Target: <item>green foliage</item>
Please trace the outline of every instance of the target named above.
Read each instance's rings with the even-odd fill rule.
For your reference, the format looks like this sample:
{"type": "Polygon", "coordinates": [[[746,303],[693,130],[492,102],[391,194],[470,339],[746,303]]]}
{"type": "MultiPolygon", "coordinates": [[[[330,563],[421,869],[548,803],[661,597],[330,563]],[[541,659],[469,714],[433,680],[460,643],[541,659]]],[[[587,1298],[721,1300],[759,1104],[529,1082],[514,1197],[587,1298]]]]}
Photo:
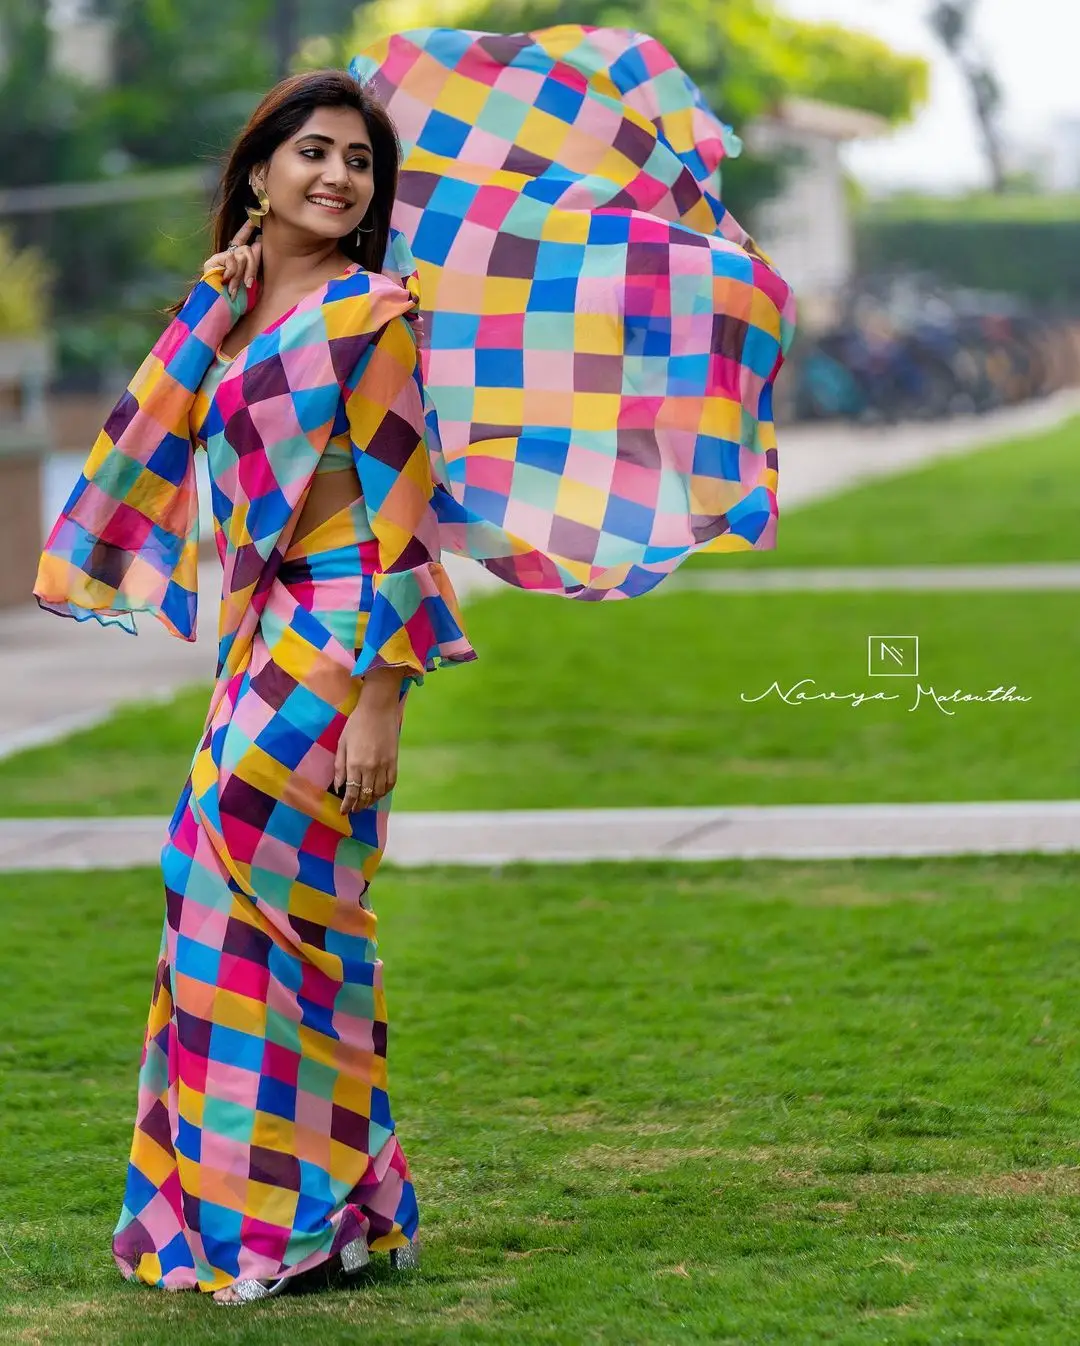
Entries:
{"type": "Polygon", "coordinates": [[[718,114],[739,127],[787,94],[813,97],[875,112],[893,122],[909,119],[928,93],[928,67],[921,58],[896,54],[880,39],[831,24],[806,23],[783,16],[764,0],[683,0],[677,5],[648,0],[642,5],[619,4],[617,0],[404,0],[374,0],[357,11],[355,22],[339,50],[345,61],[362,46],[391,31],[424,26],[454,26],[498,32],[520,32],[566,23],[624,27],[645,31],[661,41],[696,82],[718,114]]]}
{"type": "MultiPolygon", "coordinates": [[[[110,87],[96,89],[50,70],[44,6],[31,18],[16,0],[0,0],[6,33],[14,33],[19,54],[0,78],[0,163],[5,187],[68,181],[98,181],[137,170],[215,161],[249,108],[270,82],[270,59],[262,35],[269,0],[236,0],[225,16],[216,0],[99,0],[98,11],[115,22],[116,79],[110,87]]],[[[59,378],[85,384],[95,373],[137,366],[163,324],[154,310],[172,300],[206,253],[206,201],[148,199],[74,208],[50,208],[9,217],[15,245],[39,244],[54,265],[59,378]]]]}
{"type": "Polygon", "coordinates": [[[44,254],[37,248],[16,249],[9,231],[0,229],[0,272],[3,276],[3,283],[0,287],[0,339],[40,335],[48,325],[49,309],[49,292],[53,271],[44,254]]]}
{"type": "Polygon", "coordinates": [[[0,74],[0,187],[9,188],[73,180],[83,176],[98,176],[105,143],[88,116],[92,100],[78,81],[50,70],[50,36],[43,5],[23,4],[21,0],[0,0],[0,46],[8,55],[0,74]]]}
{"type": "Polygon", "coordinates": [[[219,0],[157,0],[150,6],[143,0],[112,0],[115,22],[116,79],[99,97],[97,111],[113,143],[140,166],[189,165],[193,157],[212,160],[225,150],[238,125],[273,81],[273,56],[267,35],[273,0],[232,0],[225,12],[219,0]]]}
{"type": "MultiPolygon", "coordinates": [[[[856,229],[857,264],[863,272],[899,267],[933,274],[947,284],[1013,294],[1049,311],[1080,313],[1080,269],[1077,264],[1080,223],[1074,218],[1055,218],[1056,210],[1049,211],[1049,218],[1011,217],[1008,211],[958,218],[943,209],[939,215],[917,213],[870,215],[858,221],[856,229]]],[[[1001,197],[1006,207],[1010,198],[1001,197]]]]}
{"type": "MultiPolygon", "coordinates": [[[[0,0],[4,46],[19,54],[0,75],[0,185],[14,187],[51,182],[100,180],[141,170],[219,163],[255,103],[274,82],[284,30],[274,0],[135,0],[95,0],[92,10],[114,21],[116,80],[101,90],[51,71],[45,5],[0,0]]],[[[787,93],[835,97],[900,117],[904,112],[903,90],[919,93],[909,60],[892,56],[872,39],[782,18],[766,0],[687,0],[676,7],[651,0],[643,8],[614,0],[381,0],[355,10],[352,0],[307,0],[294,14],[295,68],[347,62],[358,48],[387,31],[432,23],[510,32],[568,22],[626,25],[654,33],[687,69],[721,117],[739,128],[787,93]]],[[[61,344],[61,371],[89,368],[97,350],[127,361],[129,339],[104,315],[126,304],[146,330],[154,328],[154,311],[175,298],[206,254],[209,201],[163,200],[104,207],[56,210],[10,217],[14,247],[40,244],[56,267],[55,304],[60,319],[78,325],[61,344]]],[[[786,169],[784,158],[745,155],[723,166],[723,198],[736,217],[753,229],[754,208],[777,191],[786,169]]]]}
{"type": "Polygon", "coordinates": [[[847,30],[838,25],[792,22],[789,41],[802,58],[802,68],[791,84],[791,93],[874,113],[894,124],[906,122],[929,95],[929,66],[923,58],[898,54],[880,39],[864,33],[847,30]]]}

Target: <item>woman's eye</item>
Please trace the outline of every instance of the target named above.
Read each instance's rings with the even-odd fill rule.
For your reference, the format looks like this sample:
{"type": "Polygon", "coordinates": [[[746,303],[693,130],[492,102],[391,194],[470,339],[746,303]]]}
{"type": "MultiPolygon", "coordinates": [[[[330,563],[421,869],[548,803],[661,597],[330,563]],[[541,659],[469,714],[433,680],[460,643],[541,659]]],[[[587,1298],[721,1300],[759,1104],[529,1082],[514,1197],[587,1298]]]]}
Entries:
{"type": "MultiPolygon", "coordinates": [[[[354,158],[349,162],[356,167],[358,171],[366,171],[370,166],[369,161],[364,158],[354,158]]],[[[305,156],[312,154],[321,155],[322,151],[315,147],[305,147],[300,150],[300,153],[305,156]]]]}

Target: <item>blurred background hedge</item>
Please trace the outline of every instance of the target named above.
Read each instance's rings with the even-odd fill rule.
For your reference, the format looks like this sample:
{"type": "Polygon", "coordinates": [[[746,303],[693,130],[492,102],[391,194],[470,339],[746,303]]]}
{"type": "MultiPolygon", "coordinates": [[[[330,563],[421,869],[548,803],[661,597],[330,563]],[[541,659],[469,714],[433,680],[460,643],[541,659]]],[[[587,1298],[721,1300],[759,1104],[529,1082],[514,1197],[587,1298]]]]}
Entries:
{"type": "Polygon", "coordinates": [[[896,198],[880,206],[865,208],[856,219],[857,268],[863,274],[896,269],[910,269],[933,274],[954,285],[1010,294],[1048,312],[1080,315],[1080,198],[1069,195],[1052,197],[986,195],[958,199],[896,198]]]}

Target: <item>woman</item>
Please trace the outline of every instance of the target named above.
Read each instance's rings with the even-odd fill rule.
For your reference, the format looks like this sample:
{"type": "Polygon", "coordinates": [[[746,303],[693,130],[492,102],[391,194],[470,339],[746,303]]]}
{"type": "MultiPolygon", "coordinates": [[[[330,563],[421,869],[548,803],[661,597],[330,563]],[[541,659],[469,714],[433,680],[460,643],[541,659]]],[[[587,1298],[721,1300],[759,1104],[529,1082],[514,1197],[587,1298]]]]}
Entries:
{"type": "Polygon", "coordinates": [[[111,415],[71,498],[47,541],[35,591],[44,608],[133,626],[130,613],[149,610],[186,639],[195,636],[197,518],[193,444],[207,451],[223,580],[218,674],[203,735],[161,853],[168,908],[140,1073],[137,1124],[113,1254],[125,1276],[170,1289],[201,1287],[226,1304],[278,1292],[289,1278],[339,1255],[347,1270],[364,1265],[370,1249],[388,1250],[397,1266],[416,1261],[417,1203],[387,1101],[385,1002],[368,889],[383,853],[406,692],[440,663],[475,659],[441,562],[414,334],[415,295],[379,272],[389,237],[399,152],[384,110],[347,74],[328,70],[285,80],[262,101],[236,144],[225,173],[215,235],[233,243],[207,260],[204,274],[111,415]],[[236,228],[248,202],[263,231],[253,244],[251,222],[236,228]]]}
{"type": "Polygon", "coordinates": [[[435,30],[399,35],[341,72],[319,71],[282,81],[259,106],[231,154],[206,271],[116,406],[47,542],[34,592],[46,610],[134,627],[132,612],[148,610],[184,639],[195,635],[197,521],[193,445],[207,450],[223,579],[218,670],[204,732],[162,850],[167,912],[140,1075],[138,1118],[114,1253],[124,1275],[167,1288],[201,1288],[229,1304],[277,1293],[295,1276],[335,1257],[352,1270],[382,1249],[400,1266],[417,1261],[417,1203],[386,1098],[386,1015],[368,889],[382,856],[406,692],[436,666],[475,659],[440,558],[443,547],[478,561],[510,585],[590,600],[645,593],[693,551],[773,546],[776,464],[769,398],[791,331],[790,292],[711,192],[726,133],[662,47],[643,35],[568,27],[509,37],[435,30]],[[396,206],[398,149],[389,115],[359,80],[370,76],[406,127],[407,152],[396,206]],[[431,346],[418,361],[415,332],[421,281],[430,287],[431,346]],[[262,222],[258,239],[242,221],[244,210],[262,222]]]}

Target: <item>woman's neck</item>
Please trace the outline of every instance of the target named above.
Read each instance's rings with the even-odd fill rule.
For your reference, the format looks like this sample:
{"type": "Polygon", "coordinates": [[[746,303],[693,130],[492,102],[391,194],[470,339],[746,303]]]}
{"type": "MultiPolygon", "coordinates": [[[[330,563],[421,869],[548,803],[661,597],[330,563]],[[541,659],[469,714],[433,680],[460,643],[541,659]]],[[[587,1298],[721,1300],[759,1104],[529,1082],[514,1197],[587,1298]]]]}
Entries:
{"type": "Polygon", "coordinates": [[[335,239],[320,247],[299,248],[284,246],[272,236],[263,243],[260,267],[264,289],[276,294],[302,293],[323,278],[329,278],[340,273],[350,264],[350,260],[340,249],[335,239]]]}

